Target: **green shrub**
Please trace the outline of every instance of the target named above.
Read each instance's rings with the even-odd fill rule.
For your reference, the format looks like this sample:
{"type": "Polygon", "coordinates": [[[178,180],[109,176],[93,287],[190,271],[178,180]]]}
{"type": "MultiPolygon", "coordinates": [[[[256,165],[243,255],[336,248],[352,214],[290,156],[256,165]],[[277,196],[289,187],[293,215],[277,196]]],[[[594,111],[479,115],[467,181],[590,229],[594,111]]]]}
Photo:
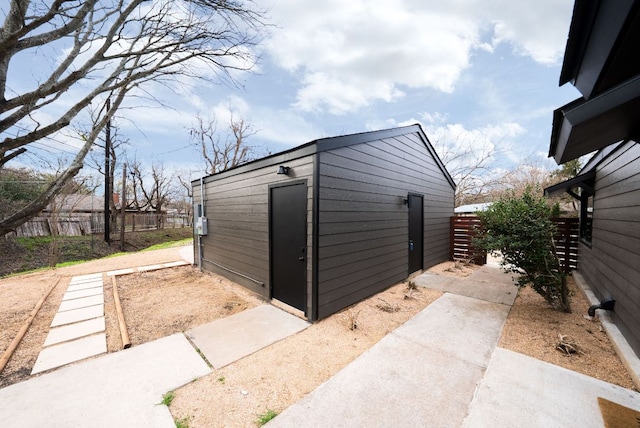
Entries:
{"type": "Polygon", "coordinates": [[[519,286],[529,285],[553,307],[559,311],[571,312],[566,277],[556,253],[553,238],[555,231],[555,225],[551,220],[552,210],[542,196],[538,196],[528,187],[521,197],[517,197],[512,193],[508,193],[490,206],[488,210],[479,214],[483,227],[474,243],[480,248],[491,253],[501,252],[502,258],[502,266],[506,272],[520,275],[517,280],[519,286]]]}

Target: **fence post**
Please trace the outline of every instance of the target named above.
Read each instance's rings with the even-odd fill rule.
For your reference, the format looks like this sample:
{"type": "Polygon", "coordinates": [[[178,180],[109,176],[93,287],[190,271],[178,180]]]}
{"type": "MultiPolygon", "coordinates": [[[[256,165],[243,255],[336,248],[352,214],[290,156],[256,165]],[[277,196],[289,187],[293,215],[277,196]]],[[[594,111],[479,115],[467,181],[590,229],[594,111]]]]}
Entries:
{"type": "Polygon", "coordinates": [[[451,217],[450,218],[450,260],[454,262],[455,244],[455,217],[453,216],[451,217]]]}

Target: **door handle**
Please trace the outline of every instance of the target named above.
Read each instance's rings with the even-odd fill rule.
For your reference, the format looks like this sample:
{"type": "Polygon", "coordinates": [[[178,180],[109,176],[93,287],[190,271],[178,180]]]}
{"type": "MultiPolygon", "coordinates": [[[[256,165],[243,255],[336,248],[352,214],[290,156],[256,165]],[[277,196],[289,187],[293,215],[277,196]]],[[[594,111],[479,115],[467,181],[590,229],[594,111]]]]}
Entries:
{"type": "Polygon", "coordinates": [[[304,261],[305,259],[305,257],[303,256],[301,256],[299,257],[298,258],[299,261],[304,261]]]}

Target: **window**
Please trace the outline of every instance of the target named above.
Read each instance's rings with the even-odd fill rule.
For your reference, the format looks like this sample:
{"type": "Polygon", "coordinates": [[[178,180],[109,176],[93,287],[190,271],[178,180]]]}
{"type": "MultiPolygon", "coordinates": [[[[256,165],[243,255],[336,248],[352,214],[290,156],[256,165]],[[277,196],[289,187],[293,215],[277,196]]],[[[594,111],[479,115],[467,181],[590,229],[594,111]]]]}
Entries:
{"type": "Polygon", "coordinates": [[[593,209],[594,195],[591,193],[583,192],[580,198],[580,238],[582,241],[590,246],[592,239],[593,217],[593,209]]]}

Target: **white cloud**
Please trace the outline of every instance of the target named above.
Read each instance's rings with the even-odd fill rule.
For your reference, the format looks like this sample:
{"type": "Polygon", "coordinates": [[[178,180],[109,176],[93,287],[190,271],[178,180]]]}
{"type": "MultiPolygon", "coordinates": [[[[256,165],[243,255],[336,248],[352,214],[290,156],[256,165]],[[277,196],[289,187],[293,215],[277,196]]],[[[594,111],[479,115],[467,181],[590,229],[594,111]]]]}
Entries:
{"type": "Polygon", "coordinates": [[[557,63],[564,48],[572,5],[567,0],[546,0],[526,3],[500,0],[478,2],[466,0],[437,1],[411,0],[368,0],[305,2],[294,0],[280,0],[271,10],[278,26],[268,44],[268,51],[279,65],[299,78],[301,83],[295,106],[305,111],[327,110],[335,115],[352,112],[376,101],[395,101],[403,96],[407,88],[427,88],[446,93],[453,92],[461,73],[470,66],[473,52],[479,50],[490,52],[500,43],[510,43],[516,52],[544,64],[557,63]]]}
{"type": "Polygon", "coordinates": [[[494,27],[494,44],[502,42],[509,42],[513,44],[516,52],[522,55],[529,56],[535,61],[542,64],[550,65],[558,63],[562,58],[568,33],[573,2],[565,0],[541,0],[533,2],[516,2],[509,0],[495,1],[493,7],[489,9],[494,15],[493,21],[494,27]]]}
{"type": "Polygon", "coordinates": [[[420,123],[429,140],[448,170],[457,181],[472,169],[475,174],[490,173],[497,168],[517,164],[524,160],[511,149],[518,144],[518,139],[525,135],[527,131],[521,124],[514,122],[509,122],[487,125],[475,128],[469,128],[459,123],[447,123],[447,117],[438,113],[420,113],[418,119],[413,118],[401,121],[389,120],[385,123],[390,126],[405,126],[420,123]]]}

